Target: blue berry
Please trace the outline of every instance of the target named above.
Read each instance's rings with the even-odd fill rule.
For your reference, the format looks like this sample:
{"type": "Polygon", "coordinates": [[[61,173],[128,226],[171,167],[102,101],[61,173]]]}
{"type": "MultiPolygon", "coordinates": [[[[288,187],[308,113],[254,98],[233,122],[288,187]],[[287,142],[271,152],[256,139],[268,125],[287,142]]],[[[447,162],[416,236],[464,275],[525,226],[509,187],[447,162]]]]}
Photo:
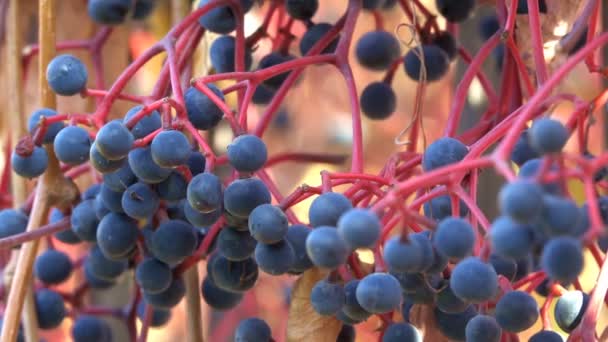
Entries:
{"type": "Polygon", "coordinates": [[[11,158],[11,164],[13,171],[23,178],[34,178],[43,174],[46,170],[48,166],[48,156],[46,151],[43,147],[34,146],[32,153],[28,156],[22,156],[15,152],[12,153],[11,158]]]}
{"type": "Polygon", "coordinates": [[[288,221],[286,216],[279,207],[268,204],[262,204],[254,209],[249,216],[248,226],[251,234],[258,242],[269,244],[275,243],[281,241],[286,236],[288,228],[288,221]]]}
{"type": "Polygon", "coordinates": [[[541,257],[541,266],[548,276],[553,280],[564,283],[571,283],[579,276],[582,271],[584,265],[584,261],[581,243],[576,239],[569,237],[558,237],[550,240],[545,245],[541,257]]]}
{"type": "Polygon", "coordinates": [[[369,210],[356,208],[348,211],[341,216],[338,222],[337,228],[339,233],[342,237],[352,249],[367,247],[368,248],[373,248],[376,244],[379,238],[382,225],[376,214],[369,210]]]}
{"type": "Polygon", "coordinates": [[[503,186],[499,193],[499,205],[502,213],[507,215],[517,222],[526,223],[531,222],[540,216],[543,208],[543,189],[536,183],[525,180],[517,180],[503,186]]]}
{"type": "Polygon", "coordinates": [[[182,132],[175,130],[167,130],[169,131],[164,131],[155,136],[151,144],[151,155],[155,163],[162,167],[166,167],[167,168],[179,166],[187,163],[192,149],[187,137],[182,132]]]}
{"type": "Polygon", "coordinates": [[[568,139],[569,135],[568,131],[562,123],[556,120],[548,118],[542,118],[535,121],[534,122],[529,130],[529,140],[532,147],[540,154],[556,153],[561,151],[568,139]]]}
{"type": "Polygon", "coordinates": [[[499,342],[501,337],[502,331],[495,318],[491,316],[483,315],[477,315],[468,322],[465,329],[465,333],[467,342],[499,342]]]}
{"type": "Polygon", "coordinates": [[[423,66],[421,62],[421,58],[424,58],[425,77],[426,81],[431,82],[441,79],[447,72],[449,68],[449,57],[445,51],[438,46],[431,44],[413,48],[407,52],[404,58],[404,70],[409,78],[417,82],[422,78],[423,66]]]}
{"type": "MultiPolygon", "coordinates": [[[[234,37],[225,35],[214,40],[209,49],[209,54],[212,66],[217,73],[226,73],[235,71],[235,65],[236,41],[234,37]]],[[[245,64],[245,70],[249,70],[251,68],[252,60],[252,53],[250,49],[246,48],[244,52],[245,64]]]]}
{"type": "Polygon", "coordinates": [[[97,134],[95,143],[99,152],[108,160],[118,160],[126,157],[133,146],[134,138],[130,131],[122,124],[120,120],[113,120],[102,127],[97,134]]]}
{"type": "Polygon", "coordinates": [[[306,247],[307,253],[311,261],[317,266],[329,269],[334,269],[345,263],[350,252],[348,246],[338,233],[336,228],[325,226],[320,226],[311,231],[306,240],[306,247]]]}
{"type": "MultiPolygon", "coordinates": [[[[207,130],[216,126],[221,120],[224,114],[222,110],[206,95],[194,87],[190,87],[185,91],[184,99],[188,118],[194,127],[200,130],[207,130]]],[[[223,103],[225,100],[222,91],[213,84],[207,84],[207,86],[223,103]]]]}
{"type": "Polygon", "coordinates": [[[78,165],[86,162],[89,158],[91,143],[91,139],[88,132],[83,128],[76,126],[67,126],[60,131],[55,138],[53,146],[54,146],[54,150],[57,157],[61,162],[72,165],[78,165]]]}
{"type": "Polygon", "coordinates": [[[357,60],[360,64],[368,69],[380,71],[388,69],[393,62],[400,57],[401,53],[400,44],[396,37],[391,33],[381,30],[367,32],[361,37],[356,44],[355,53],[357,60]]]}
{"type": "Polygon", "coordinates": [[[384,82],[374,82],[365,87],[360,97],[360,101],[361,109],[367,118],[374,120],[382,120],[388,118],[396,111],[397,101],[396,95],[391,86],[384,82]]]}
{"type": "MultiPolygon", "coordinates": [[[[46,108],[42,108],[33,112],[30,117],[28,123],[28,131],[33,135],[37,127],[38,128],[42,118],[50,118],[58,114],[57,112],[51,109],[46,108]]],[[[46,132],[43,138],[42,142],[46,144],[48,143],[52,143],[59,131],[65,127],[64,122],[55,122],[55,123],[48,125],[46,132]]]]}
{"type": "Polygon", "coordinates": [[[492,224],[490,232],[490,238],[494,252],[501,256],[516,259],[523,258],[531,252],[533,245],[533,236],[530,227],[516,223],[510,217],[502,216],[495,220],[492,224]]]}
{"type": "Polygon", "coordinates": [[[314,199],[309,209],[309,219],[310,223],[313,227],[324,226],[336,226],[341,215],[353,207],[350,200],[341,194],[332,192],[327,192],[314,199]]]}
{"type": "MultiPolygon", "coordinates": [[[[86,86],[88,75],[85,65],[77,58],[68,54],[65,54],[54,57],[48,65],[46,71],[46,78],[52,90],[59,95],[68,96],[77,94],[84,90],[86,86]]],[[[104,1],[96,1],[99,2],[106,2],[104,1]]]]}
{"type": "Polygon", "coordinates": [[[123,23],[126,20],[127,16],[132,9],[133,1],[129,0],[89,0],[88,5],[88,14],[97,23],[105,25],[115,25],[123,23]]]}
{"type": "Polygon", "coordinates": [[[473,228],[466,220],[459,218],[447,218],[441,221],[440,221],[433,236],[433,243],[438,252],[450,258],[461,259],[471,254],[472,254],[475,241],[475,234],[473,228]]]}
{"type": "MultiPolygon", "coordinates": [[[[137,139],[143,138],[156,130],[161,128],[162,124],[160,113],[156,110],[153,110],[145,116],[140,119],[130,130],[134,138],[137,139]]],[[[125,124],[139,112],[144,108],[141,104],[130,109],[125,115],[123,120],[123,124],[125,124]]]]}
{"type": "Polygon", "coordinates": [[[422,166],[424,171],[431,171],[435,169],[459,162],[465,157],[468,152],[467,147],[461,142],[453,138],[448,137],[444,137],[435,141],[428,146],[423,155],[422,166]]]}
{"type": "Polygon", "coordinates": [[[236,137],[227,148],[227,156],[230,163],[236,170],[243,172],[253,172],[262,168],[267,160],[267,151],[266,144],[258,137],[254,135],[246,134],[236,137]]]}
{"type": "Polygon", "coordinates": [[[345,296],[344,287],[338,283],[333,283],[326,280],[321,280],[316,283],[311,290],[310,299],[313,308],[319,315],[333,315],[342,309],[345,301],[345,296]]]}
{"type": "Polygon", "coordinates": [[[494,268],[475,257],[468,257],[456,265],[452,271],[450,281],[450,285],[455,295],[465,301],[473,303],[480,303],[491,299],[496,295],[498,287],[498,278],[494,268]]]}
{"type": "Polygon", "coordinates": [[[400,284],[392,275],[385,273],[374,273],[366,276],[359,282],[356,291],[356,296],[357,300],[363,308],[369,312],[378,314],[385,313],[395,310],[400,306],[403,299],[400,284]]]}
{"type": "Polygon", "coordinates": [[[533,326],[539,316],[539,311],[538,306],[534,298],[527,293],[522,291],[511,291],[502,296],[496,305],[495,312],[495,316],[496,320],[501,327],[508,332],[517,333],[521,332],[533,326]]]}

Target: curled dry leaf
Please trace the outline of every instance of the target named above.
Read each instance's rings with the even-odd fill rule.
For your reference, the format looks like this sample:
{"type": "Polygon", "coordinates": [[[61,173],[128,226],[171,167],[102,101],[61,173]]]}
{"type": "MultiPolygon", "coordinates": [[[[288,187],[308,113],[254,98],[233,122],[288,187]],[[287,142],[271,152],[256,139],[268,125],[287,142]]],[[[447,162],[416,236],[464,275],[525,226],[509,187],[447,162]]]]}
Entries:
{"type": "Polygon", "coordinates": [[[332,316],[321,316],[315,312],[310,302],[310,293],[312,288],[317,282],[325,277],[329,272],[314,268],[305,272],[295,283],[292,292],[287,329],[287,342],[313,341],[318,342],[335,342],[342,326],[341,322],[332,316]]]}

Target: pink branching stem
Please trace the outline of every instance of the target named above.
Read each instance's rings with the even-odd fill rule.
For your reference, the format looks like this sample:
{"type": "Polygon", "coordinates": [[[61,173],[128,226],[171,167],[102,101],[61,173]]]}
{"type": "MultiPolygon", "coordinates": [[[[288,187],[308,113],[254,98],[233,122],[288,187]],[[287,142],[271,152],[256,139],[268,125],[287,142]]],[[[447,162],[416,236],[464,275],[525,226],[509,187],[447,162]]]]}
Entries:
{"type": "Polygon", "coordinates": [[[539,2],[535,0],[527,0],[528,12],[529,26],[531,37],[532,49],[532,53],[535,64],[535,67],[538,85],[541,86],[547,81],[548,75],[547,67],[544,56],[544,52],[541,29],[539,6],[539,2]]]}
{"type": "MultiPolygon", "coordinates": [[[[283,201],[284,197],[281,193],[278,187],[266,171],[260,170],[255,173],[266,185],[268,189],[277,202],[280,203],[283,201]]],[[[294,224],[301,224],[301,223],[295,214],[291,209],[286,209],[285,213],[290,222],[294,224]]]]}
{"type": "MultiPolygon", "coordinates": [[[[479,80],[481,85],[485,92],[491,107],[495,107],[499,101],[495,91],[491,83],[482,70],[478,68],[476,76],[479,80]]],[[[472,57],[464,47],[459,47],[458,51],[461,57],[466,64],[469,65],[472,63],[472,57]]]]}
{"type": "Polygon", "coordinates": [[[322,154],[299,152],[285,152],[270,157],[266,163],[264,167],[268,168],[280,163],[289,162],[309,162],[329,164],[334,164],[338,165],[344,163],[346,156],[341,154],[322,154]]]}
{"type": "Polygon", "coordinates": [[[595,335],[596,325],[599,317],[601,306],[608,290],[608,258],[604,258],[603,264],[602,264],[595,288],[593,289],[586,313],[585,313],[581,322],[577,329],[570,336],[569,341],[594,341],[595,335]]]}
{"type": "Polygon", "coordinates": [[[534,113],[541,101],[546,98],[571,70],[589,54],[604,44],[608,43],[608,33],[604,33],[593,40],[564,63],[544,84],[530,99],[516,119],[511,130],[507,134],[493,155],[500,159],[505,160],[507,159],[521,131],[525,128],[526,123],[534,113]]]}
{"type": "Polygon", "coordinates": [[[453,103],[450,112],[448,116],[448,120],[444,134],[447,136],[454,136],[458,127],[466,99],[466,95],[471,83],[477,74],[483,63],[494,48],[498,45],[500,38],[499,33],[495,33],[483,46],[471,62],[469,67],[463,76],[455,91],[454,96],[455,101],[453,103]]]}
{"type": "Polygon", "coordinates": [[[146,342],[149,329],[153,316],[153,309],[151,305],[146,305],[145,310],[144,317],[139,337],[137,340],[139,342],[146,342]]]}
{"type": "Polygon", "coordinates": [[[472,216],[479,222],[485,234],[490,230],[490,225],[491,225],[489,221],[474,200],[466,192],[459,184],[456,188],[455,193],[458,197],[460,199],[466,204],[470,211],[472,216]]]}
{"type": "Polygon", "coordinates": [[[43,226],[35,230],[14,235],[0,239],[0,250],[12,248],[26,242],[35,240],[70,228],[70,217],[65,217],[60,220],[54,223],[43,226]]]}

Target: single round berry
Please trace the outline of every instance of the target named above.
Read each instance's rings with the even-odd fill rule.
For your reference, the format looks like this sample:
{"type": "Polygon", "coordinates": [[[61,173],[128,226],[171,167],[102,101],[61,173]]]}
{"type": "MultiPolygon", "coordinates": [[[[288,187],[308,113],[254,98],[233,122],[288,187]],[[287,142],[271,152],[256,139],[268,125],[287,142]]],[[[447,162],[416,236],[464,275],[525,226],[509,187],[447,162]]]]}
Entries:
{"type": "Polygon", "coordinates": [[[466,20],[471,14],[475,6],[475,0],[436,0],[436,5],[439,12],[447,21],[452,22],[460,22],[466,20]]]}
{"type": "Polygon", "coordinates": [[[235,342],[256,342],[271,341],[271,330],[267,323],[263,320],[258,318],[249,318],[241,321],[238,325],[235,331],[235,342]]]}
{"type": "Polygon", "coordinates": [[[128,255],[136,246],[137,239],[139,232],[136,222],[131,218],[123,214],[115,213],[110,213],[100,220],[96,233],[97,243],[104,255],[110,259],[121,259],[128,255]]]}
{"type": "Polygon", "coordinates": [[[152,243],[151,250],[155,257],[171,266],[178,264],[193,253],[197,245],[197,236],[193,227],[189,224],[180,220],[167,220],[160,224],[152,236],[152,243]]]}
{"type": "Polygon", "coordinates": [[[172,171],[170,168],[165,168],[158,165],[153,159],[150,147],[146,147],[142,148],[137,148],[128,153],[128,163],[132,172],[139,180],[148,184],[157,184],[163,181],[169,177],[172,171]]]}
{"type": "Polygon", "coordinates": [[[268,204],[262,204],[254,209],[249,216],[248,225],[251,235],[259,242],[267,244],[271,244],[281,241],[286,235],[288,228],[288,221],[286,216],[279,207],[268,204]]]}
{"type": "Polygon", "coordinates": [[[541,214],[543,207],[543,190],[537,183],[526,180],[517,180],[503,186],[499,193],[499,205],[502,213],[508,216],[517,222],[526,223],[534,221],[541,214]]]}
{"type": "MultiPolygon", "coordinates": [[[[224,35],[214,40],[209,49],[209,54],[212,66],[217,73],[222,73],[235,72],[236,39],[232,36],[224,35]]],[[[251,68],[252,60],[252,51],[249,49],[245,49],[244,56],[244,64],[245,70],[249,70],[251,68]]]]}
{"type": "MultiPolygon", "coordinates": [[[[29,133],[33,135],[36,129],[40,127],[40,124],[43,120],[51,118],[57,115],[57,112],[54,110],[46,108],[42,108],[33,112],[30,117],[28,123],[28,129],[29,133]]],[[[45,134],[43,138],[42,142],[46,144],[48,143],[52,143],[59,131],[65,127],[64,122],[56,122],[51,124],[47,125],[45,134]]]]}
{"type": "Polygon", "coordinates": [[[47,330],[55,328],[60,325],[67,314],[67,311],[64,302],[64,300],[61,295],[54,291],[46,289],[42,289],[35,292],[35,306],[38,325],[40,329],[47,330]]]}
{"type": "Polygon", "coordinates": [[[404,68],[408,77],[417,82],[423,77],[425,81],[432,82],[441,79],[447,72],[449,68],[449,57],[443,49],[436,45],[422,45],[422,47],[417,47],[413,48],[407,52],[404,58],[404,68]],[[421,61],[421,60],[424,60],[424,69],[421,61]]]}
{"type": "Polygon", "coordinates": [[[431,171],[435,169],[459,162],[465,157],[468,152],[466,145],[456,139],[448,137],[444,137],[435,141],[428,146],[423,155],[422,166],[424,171],[431,171]]]}
{"type": "Polygon", "coordinates": [[[321,280],[316,283],[311,290],[310,301],[313,308],[319,315],[333,315],[342,309],[345,301],[345,296],[344,287],[338,283],[333,283],[326,280],[321,280]]]}
{"type": "MultiPolygon", "coordinates": [[[[211,98],[194,87],[190,87],[185,91],[184,99],[188,118],[194,127],[200,130],[208,130],[218,125],[224,114],[220,108],[211,98]]],[[[210,91],[214,94],[223,102],[225,101],[222,91],[213,84],[210,83],[205,85],[210,89],[210,91]]]]}
{"type": "Polygon", "coordinates": [[[256,207],[262,204],[270,203],[271,197],[266,185],[258,179],[254,178],[236,180],[229,184],[224,193],[224,208],[231,214],[240,218],[247,218],[256,207]]]}
{"type": "Polygon", "coordinates": [[[452,218],[450,217],[440,221],[433,236],[433,243],[438,252],[450,258],[457,259],[461,259],[471,254],[472,254],[475,241],[475,234],[473,228],[466,220],[459,218],[452,218]]]}
{"type": "Polygon", "coordinates": [[[388,240],[384,246],[383,255],[384,260],[390,271],[401,272],[416,272],[421,270],[424,262],[423,257],[424,259],[423,251],[418,241],[411,239],[405,240],[400,236],[396,236],[388,240]]]}
{"type": "Polygon", "coordinates": [[[450,285],[455,295],[465,301],[473,303],[480,303],[491,299],[496,295],[498,287],[498,278],[494,268],[475,257],[468,257],[457,264],[452,271],[450,281],[450,285]]]}
{"type": "Polygon", "coordinates": [[[88,14],[97,23],[105,25],[115,25],[123,23],[132,9],[134,1],[128,0],[90,0],[88,3],[88,14]]]}
{"type": "Polygon", "coordinates": [[[319,5],[317,0],[285,0],[285,10],[292,18],[302,20],[308,20],[312,18],[316,12],[319,5]]]}
{"type": "Polygon", "coordinates": [[[516,259],[523,258],[531,252],[533,245],[533,234],[531,230],[528,226],[522,225],[517,223],[507,216],[502,216],[493,222],[490,231],[490,240],[492,244],[492,248],[494,252],[501,256],[516,259]]]}
{"type": "Polygon", "coordinates": [[[574,238],[568,237],[558,237],[550,240],[545,245],[541,257],[541,267],[552,280],[564,283],[571,283],[579,276],[582,271],[584,265],[584,261],[582,249],[580,241],[574,238]]]}
{"type": "Polygon", "coordinates": [[[466,341],[471,342],[499,342],[501,337],[502,331],[495,318],[491,316],[485,315],[477,315],[470,320],[467,324],[465,329],[466,341]]]}
{"type": "Polygon", "coordinates": [[[171,285],[173,277],[171,269],[168,265],[154,258],[147,258],[137,265],[135,272],[135,278],[137,283],[142,289],[144,291],[151,294],[165,291],[171,285]]]}
{"type": "Polygon", "coordinates": [[[128,154],[132,147],[134,140],[133,134],[128,130],[120,120],[113,120],[102,127],[97,134],[95,141],[98,150],[107,160],[117,160],[125,158],[128,154]]]}
{"type": "Polygon", "coordinates": [[[0,211],[0,238],[4,238],[25,232],[28,222],[28,218],[21,210],[9,209],[4,209],[0,211]]]}
{"type": "MultiPolygon", "coordinates": [[[[134,138],[137,139],[143,138],[156,130],[161,128],[162,124],[160,113],[156,110],[153,110],[145,116],[138,120],[135,124],[131,126],[130,130],[134,138]]],[[[141,104],[130,109],[125,115],[123,122],[125,125],[144,108],[141,104]]]]}
{"type": "Polygon", "coordinates": [[[373,248],[380,237],[380,231],[382,226],[381,222],[376,214],[369,210],[356,208],[348,211],[341,216],[337,224],[338,232],[347,243],[351,249],[362,248],[373,248]]]}
{"type": "Polygon", "coordinates": [[[260,269],[266,273],[273,275],[280,275],[288,272],[295,260],[295,253],[289,242],[282,240],[278,242],[271,244],[257,243],[254,254],[255,255],[255,259],[260,269]]]}
{"type": "Polygon", "coordinates": [[[401,53],[400,44],[396,37],[391,33],[381,30],[367,32],[359,39],[355,48],[355,55],[359,63],[363,66],[369,69],[379,71],[388,69],[393,62],[400,57],[401,53]]]}
{"type": "Polygon", "coordinates": [[[366,86],[360,97],[360,103],[363,114],[370,119],[375,120],[382,120],[388,118],[395,112],[397,104],[397,98],[391,86],[384,82],[374,82],[366,86]]]}
{"type": "Polygon", "coordinates": [[[46,170],[48,166],[48,156],[46,150],[42,147],[34,146],[31,154],[26,156],[22,156],[15,152],[12,153],[11,158],[11,164],[13,171],[23,178],[34,178],[43,174],[46,170]]]}
{"type": "Polygon", "coordinates": [[[347,244],[340,236],[336,228],[325,226],[320,226],[311,231],[306,240],[306,250],[310,259],[316,266],[329,269],[334,269],[345,263],[350,252],[347,244]]]}
{"type": "MultiPolygon", "coordinates": [[[[84,90],[86,86],[88,75],[85,65],[77,58],[68,54],[65,54],[54,57],[48,65],[46,71],[46,78],[52,90],[59,95],[68,96],[77,94],[84,90]]],[[[103,0],[96,2],[104,2],[103,0]]]]}
{"type": "Polygon", "coordinates": [[[357,300],[363,308],[369,312],[378,314],[390,312],[398,308],[403,300],[401,288],[398,281],[392,275],[385,273],[374,273],[366,276],[359,282],[356,291],[356,296],[357,300]]]}
{"type": "Polygon", "coordinates": [[[258,137],[254,135],[246,134],[236,137],[227,148],[227,156],[230,163],[236,170],[243,172],[253,172],[262,168],[267,160],[267,151],[266,144],[258,137]]]}
{"type": "Polygon", "coordinates": [[[387,327],[382,338],[382,342],[422,342],[422,337],[418,329],[411,324],[407,323],[393,323],[387,327]]]}
{"type": "Polygon", "coordinates": [[[522,291],[511,291],[502,296],[500,300],[497,302],[495,310],[495,316],[496,320],[501,327],[508,332],[517,333],[521,332],[533,326],[539,316],[539,311],[538,306],[534,298],[527,293],[522,291]]]}
{"type": "Polygon", "coordinates": [[[110,326],[103,320],[97,317],[85,315],[80,315],[74,322],[71,332],[74,342],[106,342],[112,340],[112,332],[110,326]]]}
{"type": "Polygon", "coordinates": [[[126,214],[135,219],[146,219],[152,216],[156,212],[160,205],[160,201],[155,191],[147,184],[138,182],[128,187],[124,192],[122,196],[121,204],[126,214]]]}
{"type": "Polygon", "coordinates": [[[352,204],[348,198],[339,193],[327,192],[314,199],[309,209],[309,219],[310,223],[313,227],[324,226],[330,226],[334,227],[336,226],[341,215],[352,208],[352,204]]]}
{"type": "Polygon", "coordinates": [[[557,333],[553,331],[547,330],[543,330],[531,336],[530,340],[527,342],[562,342],[564,341],[562,337],[557,333]]]}
{"type": "Polygon", "coordinates": [[[530,145],[535,149],[537,153],[542,154],[555,153],[560,152],[567,142],[569,135],[567,128],[560,122],[556,120],[548,118],[542,118],[533,122],[532,126],[529,130],[529,137],[530,145]]]}
{"type": "MultiPolygon", "coordinates": [[[[301,38],[299,46],[300,50],[302,56],[307,55],[308,53],[318,41],[319,41],[334,27],[330,24],[326,23],[319,23],[310,27],[301,38]]],[[[335,37],[321,52],[322,54],[333,53],[337,47],[338,41],[338,37],[335,37]]]]}
{"type": "Polygon", "coordinates": [[[573,331],[580,323],[587,308],[589,301],[589,295],[580,291],[569,291],[562,294],[558,300],[554,308],[554,316],[556,322],[561,329],[569,333],[573,331]]]}
{"type": "Polygon", "coordinates": [[[83,128],[76,126],[67,126],[60,131],[55,138],[53,145],[56,156],[61,162],[72,165],[78,165],[86,162],[89,158],[91,143],[91,139],[88,132],[83,128]]]}
{"type": "Polygon", "coordinates": [[[34,274],[39,280],[46,284],[59,284],[68,279],[72,271],[72,264],[68,256],[62,252],[54,250],[47,250],[37,257],[34,264],[34,274]]]}
{"type": "Polygon", "coordinates": [[[187,199],[189,204],[195,209],[203,213],[208,213],[219,209],[222,202],[222,187],[221,180],[215,175],[211,173],[205,172],[194,176],[187,187],[187,199]]]}
{"type": "MultiPolygon", "coordinates": [[[[235,14],[229,5],[223,5],[221,6],[216,6],[199,18],[200,25],[210,32],[221,34],[228,34],[236,29],[237,19],[235,14]]],[[[244,14],[253,6],[254,0],[240,0],[239,3],[244,14]]],[[[199,8],[209,4],[213,2],[213,0],[201,0],[199,3],[199,8]]]]}
{"type": "Polygon", "coordinates": [[[152,157],[155,163],[162,167],[166,167],[167,168],[179,166],[187,163],[192,149],[190,143],[187,138],[182,132],[174,130],[162,131],[152,140],[151,147],[151,151],[152,157]]]}

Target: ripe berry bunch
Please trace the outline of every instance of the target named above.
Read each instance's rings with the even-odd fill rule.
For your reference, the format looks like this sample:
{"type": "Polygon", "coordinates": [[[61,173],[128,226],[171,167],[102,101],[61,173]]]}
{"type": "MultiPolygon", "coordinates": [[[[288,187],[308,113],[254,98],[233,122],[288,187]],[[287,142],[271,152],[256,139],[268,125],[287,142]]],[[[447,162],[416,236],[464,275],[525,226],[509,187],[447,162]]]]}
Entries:
{"type": "MultiPolygon", "coordinates": [[[[421,341],[431,321],[445,340],[477,342],[512,341],[542,320],[530,341],[561,341],[549,318],[573,341],[594,341],[596,323],[608,289],[608,267],[605,259],[608,217],[607,172],[608,154],[591,155],[587,150],[587,130],[595,112],[608,98],[605,91],[590,101],[554,90],[575,66],[585,61],[592,72],[603,72],[590,56],[608,40],[608,33],[595,36],[593,25],[586,29],[591,39],[550,75],[543,58],[534,60],[535,75],[528,74],[517,47],[515,18],[529,16],[534,48],[542,52],[539,18],[548,4],[519,1],[497,10],[498,16],[484,21],[481,33],[486,42],[473,58],[458,44],[456,25],[474,15],[475,1],[436,0],[436,7],[450,29],[441,29],[439,19],[419,1],[350,1],[342,17],[334,23],[314,21],[318,0],[255,2],[251,0],[201,0],[196,8],[158,42],[130,64],[108,89],[88,89],[90,75],[101,75],[65,50],[85,49],[96,58],[117,24],[145,18],[156,4],[151,0],[88,0],[88,15],[102,27],[90,42],[58,42],[59,53],[44,69],[49,88],[57,95],[91,97],[97,100],[93,113],[62,113],[42,107],[30,115],[27,135],[17,143],[10,158],[13,171],[21,177],[36,179],[38,188],[20,208],[0,210],[0,248],[20,248],[24,256],[31,241],[47,236],[48,248],[34,259],[35,305],[39,329],[57,329],[66,318],[72,320],[73,341],[112,341],[113,337],[106,316],[125,320],[132,340],[145,341],[149,328],[165,326],[176,306],[187,296],[187,310],[200,310],[200,299],[213,310],[233,310],[256,285],[261,274],[309,277],[321,270],[322,277],[298,294],[319,317],[291,318],[340,322],[342,329],[324,335],[340,341],[355,341],[355,325],[376,319],[380,341],[421,341]],[[332,156],[306,153],[273,154],[264,136],[286,96],[307,66],[331,64],[343,75],[351,102],[353,144],[349,171],[321,173],[318,183],[283,194],[267,170],[282,162],[336,162],[332,156]],[[396,111],[398,90],[391,85],[400,70],[418,85],[413,126],[407,133],[409,144],[392,155],[379,173],[370,173],[363,164],[362,115],[372,120],[386,120],[396,111]],[[425,87],[444,78],[458,57],[470,64],[456,89],[443,137],[420,147],[421,124],[419,112],[425,87]],[[477,203],[479,173],[492,168],[507,181],[496,196],[501,215],[491,221],[477,203]],[[109,289],[129,276],[134,279],[132,300],[122,307],[88,306],[83,297],[90,289],[109,289]],[[477,125],[457,135],[469,86],[477,76],[490,103],[477,125]],[[164,52],[167,57],[153,91],[143,96],[126,93],[126,84],[153,57],[164,52]],[[416,38],[406,47],[395,32],[383,28],[383,11],[403,11],[416,38]],[[208,32],[218,35],[208,48],[213,74],[192,76],[193,53],[208,32]],[[501,45],[503,87],[496,93],[480,66],[501,45]],[[224,153],[216,153],[208,134],[225,122],[234,134],[224,153]],[[600,268],[593,290],[584,291],[580,279],[588,251],[600,268]],[[384,76],[357,91],[351,66],[355,64],[384,76]],[[245,38],[244,17],[251,11],[261,12],[265,19],[257,30],[245,38]],[[552,117],[549,110],[563,100],[575,106],[565,124],[552,117]],[[353,38],[358,16],[372,12],[376,28],[353,38]],[[79,177],[93,173],[95,182],[74,196],[68,190],[79,177]],[[133,107],[117,119],[109,119],[116,100],[130,101],[133,107]],[[53,242],[83,246],[84,254],[76,261],[53,242]],[[272,40],[273,50],[256,61],[253,53],[262,39],[272,40]],[[585,189],[584,203],[575,201],[566,185],[578,181],[585,189]],[[296,217],[292,207],[313,196],[306,219],[296,217]],[[56,289],[78,272],[83,282],[67,293],[56,289]],[[247,118],[253,105],[261,108],[261,117],[253,126],[247,118]],[[295,21],[307,27],[301,38],[289,33],[295,21]],[[275,36],[269,33],[270,21],[285,16],[275,36]],[[579,153],[564,151],[568,139],[577,140],[579,153]],[[424,322],[413,318],[421,307],[431,313],[424,322]],[[374,256],[372,266],[359,256],[366,249],[374,256]],[[196,266],[206,265],[206,276],[199,282],[196,266]],[[236,105],[226,99],[235,92],[236,105]],[[542,295],[540,304],[531,294],[542,295]]],[[[264,321],[252,316],[240,322],[234,334],[235,341],[272,341],[284,338],[264,321]]],[[[19,338],[19,307],[7,306],[2,336],[19,338]]],[[[8,303],[23,301],[23,290],[12,286],[8,303]]],[[[1,185],[6,190],[9,177],[4,176],[1,185]]]]}

